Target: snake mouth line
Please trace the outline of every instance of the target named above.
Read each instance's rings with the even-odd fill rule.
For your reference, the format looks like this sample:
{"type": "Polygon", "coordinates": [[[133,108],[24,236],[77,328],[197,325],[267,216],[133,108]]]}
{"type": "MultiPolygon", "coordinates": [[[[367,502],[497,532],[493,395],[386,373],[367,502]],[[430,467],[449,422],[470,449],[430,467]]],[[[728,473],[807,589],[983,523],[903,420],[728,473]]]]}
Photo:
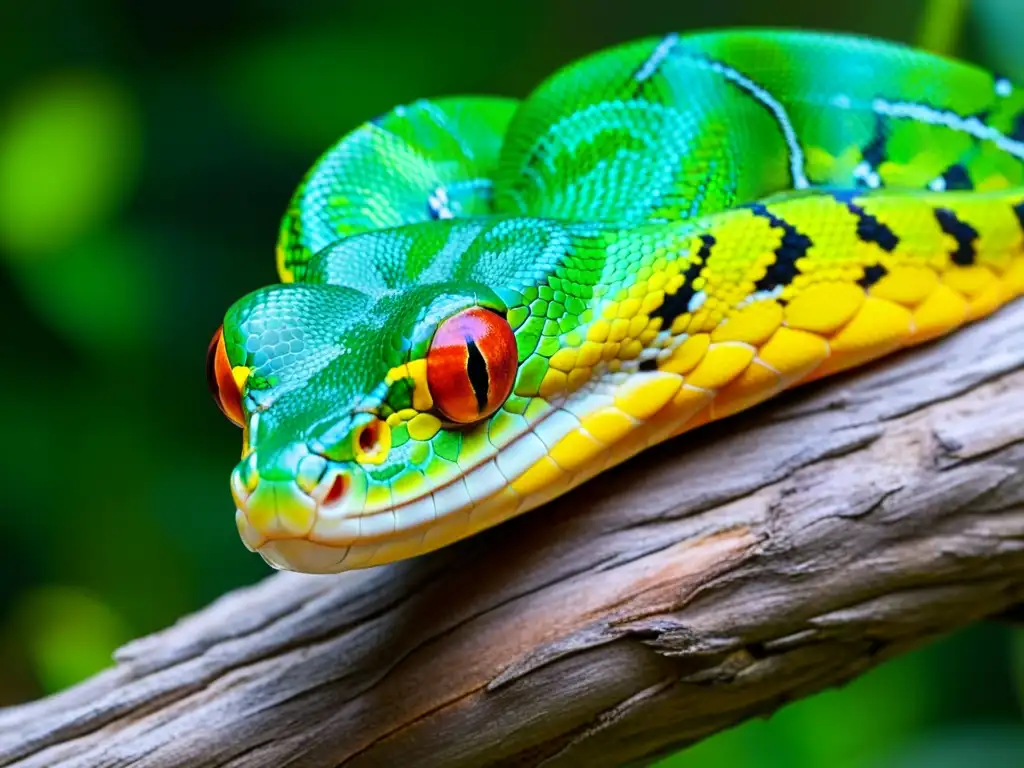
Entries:
{"type": "MultiPolygon", "coordinates": [[[[445,482],[399,504],[365,513],[330,517],[330,511],[344,509],[344,500],[329,505],[316,500],[315,520],[308,532],[260,531],[249,523],[243,506],[235,515],[246,546],[262,555],[272,566],[329,573],[401,558],[394,556],[373,557],[374,552],[399,548],[404,556],[439,548],[430,538],[455,540],[538,505],[564,487],[571,486],[581,471],[564,469],[547,483],[523,493],[513,487],[530,469],[550,458],[551,447],[569,434],[582,429],[582,419],[596,410],[614,404],[614,396],[599,380],[554,404],[531,426],[495,452],[445,482]],[[358,566],[353,554],[371,561],[358,566]]],[[[329,494],[333,481],[329,476],[322,478],[311,497],[329,494]]]]}
{"type": "MultiPolygon", "coordinates": [[[[650,440],[657,441],[670,435],[679,425],[674,420],[627,415],[616,401],[617,394],[630,387],[599,381],[577,402],[561,402],[493,457],[477,464],[474,471],[467,472],[414,501],[386,510],[388,516],[374,512],[374,517],[391,517],[391,529],[385,533],[329,538],[311,531],[308,535],[266,540],[254,549],[274,568],[315,573],[331,573],[370,567],[422,555],[467,537],[534,508],[570,490],[607,467],[618,463],[644,448],[650,440]],[[586,426],[593,417],[612,409],[618,411],[627,426],[615,439],[596,438],[586,426]],[[491,478],[501,477],[489,493],[474,501],[468,491],[468,484],[489,465],[495,468],[491,478]],[[578,448],[578,439],[589,440],[595,449],[570,466],[557,463],[556,458],[567,455],[561,448],[578,448]],[[398,518],[404,508],[413,508],[430,505],[431,515],[412,525],[398,525],[398,518]],[[511,455],[518,464],[514,472],[506,465],[507,476],[498,467],[497,460],[511,455]],[[530,441],[544,449],[513,455],[530,441]],[[536,433],[544,430],[544,421],[551,432],[547,442],[536,433]],[[462,489],[453,496],[448,496],[452,489],[462,489]],[[562,422],[552,429],[552,422],[562,422]],[[562,442],[569,437],[569,447],[562,442]]],[[[653,374],[657,379],[676,378],[673,374],[653,374]]],[[[366,520],[372,516],[366,515],[348,521],[366,520]]]]}
{"type": "MultiPolygon", "coordinates": [[[[371,518],[379,515],[392,514],[421,502],[427,498],[445,490],[458,483],[464,482],[467,477],[488,463],[493,462],[502,451],[512,450],[533,434],[538,427],[559,411],[564,411],[578,420],[576,415],[561,408],[567,398],[563,398],[559,405],[554,405],[526,430],[490,455],[479,460],[451,478],[431,488],[391,506],[368,510],[350,516],[356,518],[371,518]]],[[[470,506],[474,507],[486,502],[494,493],[474,501],[470,506]]],[[[344,503],[340,499],[334,504],[318,504],[318,510],[344,503]]],[[[507,483],[511,483],[520,476],[521,472],[513,477],[504,476],[507,483]]],[[[387,536],[381,537],[360,538],[360,540],[387,540],[387,536]]],[[[320,543],[330,543],[325,541],[320,543]]]]}

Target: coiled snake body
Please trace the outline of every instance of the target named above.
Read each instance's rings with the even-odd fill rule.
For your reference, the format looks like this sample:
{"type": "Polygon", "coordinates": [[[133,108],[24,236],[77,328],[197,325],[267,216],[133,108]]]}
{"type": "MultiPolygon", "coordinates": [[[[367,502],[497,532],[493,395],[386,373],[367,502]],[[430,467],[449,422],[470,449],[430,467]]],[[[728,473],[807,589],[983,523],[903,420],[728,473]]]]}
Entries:
{"type": "Polygon", "coordinates": [[[232,305],[210,347],[207,372],[221,409],[244,428],[242,459],[230,477],[243,542],[277,568],[330,573],[406,558],[437,548],[537,506],[649,446],[767,399],[778,392],[947,333],[1024,293],[1024,90],[979,69],[899,46],[853,37],[779,31],[724,31],[639,41],[591,56],[554,75],[522,102],[484,97],[439,99],[403,106],[354,130],[321,157],[299,187],[284,217],[278,251],[279,284],[256,291],[232,305]]]}

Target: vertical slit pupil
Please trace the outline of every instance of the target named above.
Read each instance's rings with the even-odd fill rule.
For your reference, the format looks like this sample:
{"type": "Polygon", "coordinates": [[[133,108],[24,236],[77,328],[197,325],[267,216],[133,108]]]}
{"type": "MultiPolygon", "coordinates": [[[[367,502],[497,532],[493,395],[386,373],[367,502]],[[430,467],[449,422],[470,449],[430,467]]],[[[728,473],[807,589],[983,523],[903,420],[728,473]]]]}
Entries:
{"type": "Polygon", "coordinates": [[[467,348],[467,373],[469,381],[477,402],[478,411],[482,413],[487,409],[490,383],[486,360],[473,337],[466,335],[465,340],[467,348]]]}

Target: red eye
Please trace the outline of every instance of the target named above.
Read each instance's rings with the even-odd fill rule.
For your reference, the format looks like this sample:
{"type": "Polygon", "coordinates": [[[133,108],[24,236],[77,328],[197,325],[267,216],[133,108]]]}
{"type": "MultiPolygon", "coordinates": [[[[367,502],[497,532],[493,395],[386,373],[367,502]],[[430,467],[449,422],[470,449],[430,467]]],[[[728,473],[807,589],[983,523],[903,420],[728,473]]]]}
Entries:
{"type": "Polygon", "coordinates": [[[228,359],[223,334],[223,326],[220,326],[214,335],[208,348],[206,361],[207,383],[214,400],[225,415],[233,422],[239,426],[244,426],[244,419],[239,388],[232,374],[232,368],[228,359]]]}
{"type": "Polygon", "coordinates": [[[436,407],[450,420],[457,423],[472,423],[488,416],[500,407],[511,392],[517,369],[517,350],[515,337],[507,321],[495,312],[477,307],[464,310],[442,322],[435,333],[427,357],[427,383],[436,407]]]}

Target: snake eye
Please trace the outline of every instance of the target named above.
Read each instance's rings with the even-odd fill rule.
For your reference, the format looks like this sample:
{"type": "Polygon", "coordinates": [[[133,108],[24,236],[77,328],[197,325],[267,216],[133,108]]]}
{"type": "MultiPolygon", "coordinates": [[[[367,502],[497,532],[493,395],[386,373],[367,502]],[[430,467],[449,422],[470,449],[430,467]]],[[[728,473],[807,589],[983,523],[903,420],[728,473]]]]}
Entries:
{"type": "Polygon", "coordinates": [[[442,322],[435,333],[427,355],[427,381],[431,396],[438,410],[452,422],[468,424],[487,417],[501,406],[512,390],[518,362],[515,336],[507,321],[497,313],[483,308],[475,307],[459,312],[442,322]]]}
{"type": "Polygon", "coordinates": [[[239,426],[244,426],[244,414],[242,409],[240,387],[234,376],[231,365],[228,359],[223,334],[223,325],[217,329],[208,348],[206,362],[207,382],[212,396],[220,409],[231,421],[239,426]]]}

